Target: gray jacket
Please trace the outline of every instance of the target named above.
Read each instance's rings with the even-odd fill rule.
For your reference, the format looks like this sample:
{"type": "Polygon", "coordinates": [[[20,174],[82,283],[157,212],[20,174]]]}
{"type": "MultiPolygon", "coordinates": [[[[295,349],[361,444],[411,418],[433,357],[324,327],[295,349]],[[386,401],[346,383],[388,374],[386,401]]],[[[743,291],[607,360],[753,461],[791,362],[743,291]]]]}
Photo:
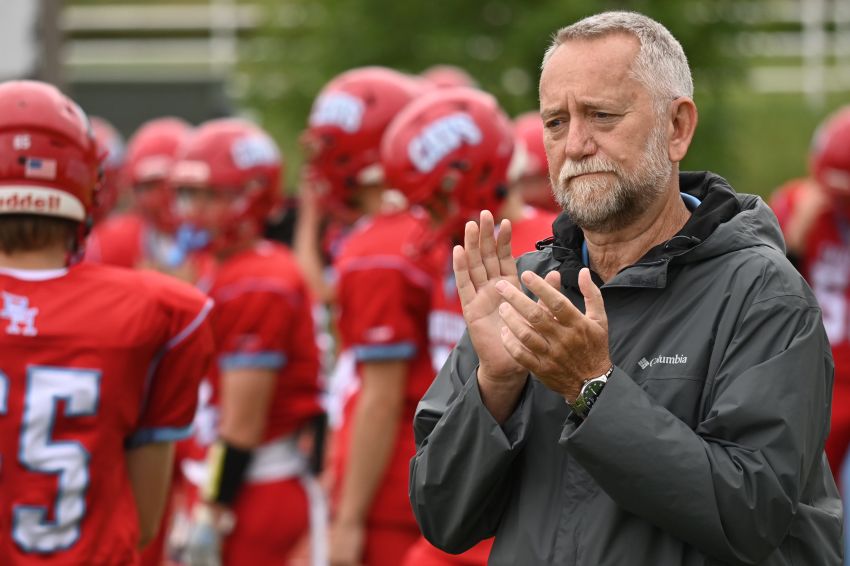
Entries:
{"type": "MultiPolygon", "coordinates": [[[[740,564],[828,566],[841,564],[842,507],[823,452],[830,414],[833,364],[819,309],[809,288],[784,257],[782,237],[774,215],[758,197],[736,194],[721,177],[708,173],[682,173],[680,189],[703,201],[679,234],[609,280],[602,288],[609,323],[610,353],[616,369],[585,422],[577,427],[569,421],[564,400],[530,376],[514,414],[500,427],[483,406],[475,377],[477,357],[466,334],[418,406],[414,424],[418,451],[410,466],[410,499],[420,526],[428,541],[449,552],[461,552],[487,537],[496,535],[490,565],[648,566],[740,564]]],[[[561,271],[564,294],[582,310],[584,304],[577,286],[582,234],[563,214],[554,224],[555,237],[538,245],[543,249],[520,258],[519,271],[561,271]]]]}

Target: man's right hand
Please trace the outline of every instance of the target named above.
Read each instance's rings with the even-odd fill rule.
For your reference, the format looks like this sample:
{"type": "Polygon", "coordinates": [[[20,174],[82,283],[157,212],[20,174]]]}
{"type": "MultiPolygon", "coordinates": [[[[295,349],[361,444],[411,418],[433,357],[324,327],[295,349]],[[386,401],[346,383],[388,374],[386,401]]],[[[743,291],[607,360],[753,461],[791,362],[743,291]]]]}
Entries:
{"type": "Polygon", "coordinates": [[[511,254],[511,226],[509,221],[503,219],[497,238],[495,234],[493,215],[485,209],[480,216],[480,225],[473,221],[466,223],[464,245],[453,248],[453,266],[458,290],[469,335],[479,359],[478,378],[486,404],[497,419],[506,411],[506,407],[493,407],[487,401],[487,393],[492,392],[499,396],[516,397],[524,384],[529,371],[517,363],[504,347],[501,335],[504,324],[498,310],[503,298],[496,288],[498,282],[504,280],[518,289],[520,288],[515,261],[511,254]]]}

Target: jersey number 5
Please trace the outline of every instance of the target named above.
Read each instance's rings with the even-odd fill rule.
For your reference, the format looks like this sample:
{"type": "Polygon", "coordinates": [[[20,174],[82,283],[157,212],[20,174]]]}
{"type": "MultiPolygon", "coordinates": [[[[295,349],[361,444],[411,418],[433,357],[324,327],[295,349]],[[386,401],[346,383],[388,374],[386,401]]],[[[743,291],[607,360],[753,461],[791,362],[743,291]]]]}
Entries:
{"type": "MultiPolygon", "coordinates": [[[[23,551],[33,553],[49,553],[69,548],[79,539],[80,523],[85,514],[85,494],[89,481],[89,453],[80,442],[66,440],[56,441],[51,438],[60,400],[64,401],[63,417],[70,418],[95,415],[98,408],[100,381],[100,372],[96,370],[38,366],[32,366],[27,369],[25,397],[18,452],[18,462],[30,472],[57,476],[58,488],[53,511],[42,505],[17,504],[13,510],[13,539],[23,551]]],[[[0,415],[7,411],[9,385],[7,377],[0,371],[0,415]]]]}

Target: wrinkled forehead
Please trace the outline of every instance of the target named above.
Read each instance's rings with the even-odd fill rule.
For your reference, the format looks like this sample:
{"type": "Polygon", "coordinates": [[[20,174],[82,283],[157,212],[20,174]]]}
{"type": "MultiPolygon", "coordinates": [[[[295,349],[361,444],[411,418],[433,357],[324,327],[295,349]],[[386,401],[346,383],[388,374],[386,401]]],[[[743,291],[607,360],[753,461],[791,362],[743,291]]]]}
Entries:
{"type": "Polygon", "coordinates": [[[607,98],[630,97],[637,95],[637,90],[646,90],[632,75],[632,66],[640,48],[640,43],[634,35],[623,33],[612,33],[596,37],[566,40],[553,53],[542,70],[540,82],[540,92],[541,106],[546,101],[553,102],[565,95],[576,96],[580,95],[607,98]]]}

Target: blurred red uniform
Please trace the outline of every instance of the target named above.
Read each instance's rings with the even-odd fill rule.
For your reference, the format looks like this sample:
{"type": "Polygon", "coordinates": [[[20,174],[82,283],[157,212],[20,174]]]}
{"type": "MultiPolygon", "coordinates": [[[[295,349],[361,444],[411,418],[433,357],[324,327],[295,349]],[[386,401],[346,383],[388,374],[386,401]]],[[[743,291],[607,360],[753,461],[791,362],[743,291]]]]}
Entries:
{"type": "Polygon", "coordinates": [[[427,324],[435,269],[432,260],[418,255],[419,246],[428,232],[427,217],[406,211],[391,214],[382,214],[363,221],[346,242],[335,264],[338,279],[339,327],[342,351],[339,364],[352,370],[336,374],[345,382],[335,384],[347,389],[342,426],[337,435],[333,465],[337,475],[341,478],[349,457],[352,415],[356,406],[360,384],[358,367],[361,363],[391,360],[409,360],[401,421],[391,458],[375,495],[366,520],[366,539],[363,564],[397,566],[410,545],[418,539],[419,533],[407,496],[408,464],[415,452],[412,419],[417,403],[432,382],[434,375],[428,348],[427,324]]]}
{"type": "MultiPolygon", "coordinates": [[[[433,366],[439,368],[466,328],[449,258],[452,242],[462,239],[464,222],[484,211],[517,210],[507,188],[507,170],[514,151],[514,135],[509,120],[491,95],[472,89],[456,88],[428,93],[409,104],[393,122],[382,140],[381,156],[389,184],[401,190],[412,204],[422,206],[433,212],[438,240],[431,245],[441,251],[440,270],[432,293],[429,332],[433,366]]],[[[421,536],[402,561],[405,566],[419,566],[425,564],[485,564],[492,542],[486,539],[460,556],[447,555],[432,546],[421,536]]],[[[520,207],[519,235],[512,240],[513,255],[532,250],[537,240],[545,238],[551,233],[550,218],[520,207]]]]}
{"type": "MultiPolygon", "coordinates": [[[[235,528],[223,541],[222,556],[224,564],[280,564],[309,527],[309,504],[301,476],[305,474],[306,463],[298,452],[294,435],[320,413],[318,374],[318,357],[314,336],[309,293],[290,252],[279,244],[263,241],[248,250],[235,255],[221,264],[214,276],[209,293],[215,302],[211,319],[216,347],[217,365],[210,375],[208,402],[197,421],[196,442],[200,449],[193,454],[203,460],[205,449],[216,439],[217,406],[219,399],[219,376],[221,371],[250,368],[275,370],[278,377],[263,434],[263,443],[255,450],[245,480],[233,508],[236,519],[235,528]],[[281,514],[281,505],[286,505],[286,512],[281,514]]],[[[192,482],[200,483],[204,472],[198,473],[200,463],[188,461],[183,467],[192,482]]]]}
{"type": "Polygon", "coordinates": [[[0,486],[0,553],[3,565],[58,564],[114,565],[134,564],[137,559],[138,524],[134,500],[125,466],[125,448],[151,442],[172,441],[188,436],[195,409],[198,383],[209,366],[212,338],[206,318],[212,304],[204,295],[188,286],[154,273],[135,273],[103,266],[85,264],[51,272],[0,270],[3,307],[0,317],[5,324],[0,339],[0,436],[2,459],[0,486]]]}

